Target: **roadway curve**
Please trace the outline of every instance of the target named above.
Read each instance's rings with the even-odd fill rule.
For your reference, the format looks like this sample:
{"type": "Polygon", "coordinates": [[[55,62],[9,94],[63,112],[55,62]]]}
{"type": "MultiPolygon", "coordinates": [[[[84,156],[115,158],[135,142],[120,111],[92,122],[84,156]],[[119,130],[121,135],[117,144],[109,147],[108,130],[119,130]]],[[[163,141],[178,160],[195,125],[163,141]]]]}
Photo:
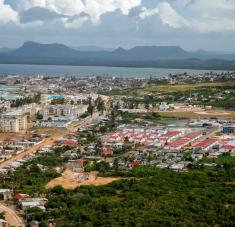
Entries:
{"type": "Polygon", "coordinates": [[[20,217],[16,214],[14,210],[4,205],[0,204],[0,212],[4,212],[5,214],[6,221],[11,225],[9,226],[24,227],[25,227],[25,225],[20,217]]]}

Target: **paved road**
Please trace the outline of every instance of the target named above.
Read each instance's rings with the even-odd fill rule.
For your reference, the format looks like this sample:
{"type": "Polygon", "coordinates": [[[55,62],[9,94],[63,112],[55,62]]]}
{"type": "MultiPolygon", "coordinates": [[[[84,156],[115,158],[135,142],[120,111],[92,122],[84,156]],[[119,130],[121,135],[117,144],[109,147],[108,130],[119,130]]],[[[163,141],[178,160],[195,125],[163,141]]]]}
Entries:
{"type": "Polygon", "coordinates": [[[11,226],[21,227],[25,227],[25,225],[22,220],[15,212],[15,211],[8,207],[1,204],[0,205],[0,212],[5,212],[5,216],[6,220],[10,225],[11,226]]]}

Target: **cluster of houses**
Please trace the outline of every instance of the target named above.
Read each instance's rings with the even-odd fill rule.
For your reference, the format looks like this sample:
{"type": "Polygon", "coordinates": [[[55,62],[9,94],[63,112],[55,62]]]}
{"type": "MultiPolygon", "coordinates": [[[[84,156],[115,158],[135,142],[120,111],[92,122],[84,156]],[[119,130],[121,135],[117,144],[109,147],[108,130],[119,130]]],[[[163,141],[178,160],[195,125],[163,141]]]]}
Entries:
{"type": "Polygon", "coordinates": [[[111,144],[118,143],[126,141],[148,146],[153,146],[161,148],[175,149],[179,149],[183,147],[197,139],[202,135],[202,132],[189,129],[185,128],[177,129],[162,127],[152,127],[126,126],[121,125],[117,131],[107,133],[103,138],[104,143],[111,144]]]}
{"type": "MultiPolygon", "coordinates": [[[[12,157],[25,151],[27,148],[35,146],[43,142],[45,137],[45,135],[38,135],[34,136],[28,136],[27,140],[26,138],[16,137],[12,139],[8,139],[0,141],[0,163],[4,162],[12,157]]],[[[7,165],[4,169],[0,169],[0,174],[8,172],[8,170],[15,171],[13,170],[20,166],[24,164],[23,163],[31,158],[31,156],[34,156],[34,154],[31,154],[27,156],[24,159],[13,162],[8,166],[7,165]]]]}
{"type": "MultiPolygon", "coordinates": [[[[216,132],[209,137],[205,133],[202,128],[183,128],[161,127],[144,127],[129,125],[122,125],[115,131],[106,133],[102,138],[103,145],[110,149],[122,148],[126,143],[132,144],[133,147],[130,152],[126,153],[124,156],[130,157],[137,162],[132,165],[142,165],[149,164],[154,165],[160,168],[181,169],[185,169],[190,162],[185,161],[183,155],[185,151],[189,151],[191,154],[191,162],[197,161],[207,155],[210,157],[217,157],[225,153],[229,153],[231,156],[235,156],[235,137],[233,134],[227,135],[226,140],[223,133],[216,135],[216,132]],[[151,162],[149,161],[149,157],[151,157],[151,162]]],[[[109,150],[105,152],[112,156],[113,153],[109,150]]]]}

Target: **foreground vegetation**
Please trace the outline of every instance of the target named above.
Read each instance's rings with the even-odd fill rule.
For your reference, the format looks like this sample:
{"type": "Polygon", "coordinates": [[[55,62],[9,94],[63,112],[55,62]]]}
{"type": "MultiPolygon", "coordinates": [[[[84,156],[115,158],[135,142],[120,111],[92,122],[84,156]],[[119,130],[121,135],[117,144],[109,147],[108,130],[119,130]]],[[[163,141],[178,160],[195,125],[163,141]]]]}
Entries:
{"type": "Polygon", "coordinates": [[[3,178],[0,183],[2,188],[13,188],[16,193],[26,193],[32,196],[44,196],[49,200],[46,204],[47,211],[45,212],[37,208],[32,208],[27,210],[26,215],[27,221],[36,220],[40,222],[40,226],[47,226],[51,223],[55,223],[58,226],[87,226],[150,226],[233,226],[233,221],[235,217],[235,198],[234,194],[235,184],[235,168],[234,157],[224,156],[214,159],[204,158],[201,163],[217,163],[224,166],[217,167],[216,169],[197,166],[190,168],[188,172],[176,172],[168,170],[163,170],[148,166],[138,167],[128,171],[106,168],[103,174],[107,176],[112,175],[123,177],[123,179],[104,186],[82,186],[74,190],[66,190],[59,186],[49,190],[44,187],[53,178],[60,176],[55,170],[55,167],[62,167],[66,160],[61,159],[60,155],[70,147],[64,147],[62,148],[55,148],[52,154],[44,155],[34,160],[27,163],[22,167],[18,168],[15,173],[7,178],[3,178]]]}
{"type": "Polygon", "coordinates": [[[234,178],[235,176],[233,168],[215,170],[205,169],[195,169],[185,173],[178,173],[167,170],[161,170],[150,167],[139,167],[132,170],[129,174],[133,178],[116,181],[109,185],[97,187],[93,186],[83,186],[74,190],[66,190],[58,186],[48,192],[49,201],[46,205],[48,210],[47,212],[43,212],[37,209],[28,210],[28,220],[36,219],[46,226],[49,220],[57,223],[57,226],[161,226],[233,226],[233,221],[235,216],[234,178]]]}

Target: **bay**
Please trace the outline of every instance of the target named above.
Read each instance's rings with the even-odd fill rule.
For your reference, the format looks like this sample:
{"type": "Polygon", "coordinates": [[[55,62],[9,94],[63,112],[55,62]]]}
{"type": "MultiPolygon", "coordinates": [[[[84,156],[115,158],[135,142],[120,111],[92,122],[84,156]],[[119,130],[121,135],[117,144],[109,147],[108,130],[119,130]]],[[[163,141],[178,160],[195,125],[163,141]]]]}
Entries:
{"type": "MultiPolygon", "coordinates": [[[[166,76],[170,74],[174,74],[187,72],[187,73],[196,75],[211,72],[211,70],[204,70],[182,69],[158,68],[139,68],[117,67],[91,66],[81,66],[47,65],[30,65],[8,64],[0,64],[0,75],[25,75],[32,76],[36,75],[53,76],[58,76],[71,75],[80,77],[93,76],[106,76],[129,77],[151,77],[149,76],[157,77],[161,77],[166,76]]],[[[219,73],[225,71],[213,70],[213,72],[219,73]]]]}

